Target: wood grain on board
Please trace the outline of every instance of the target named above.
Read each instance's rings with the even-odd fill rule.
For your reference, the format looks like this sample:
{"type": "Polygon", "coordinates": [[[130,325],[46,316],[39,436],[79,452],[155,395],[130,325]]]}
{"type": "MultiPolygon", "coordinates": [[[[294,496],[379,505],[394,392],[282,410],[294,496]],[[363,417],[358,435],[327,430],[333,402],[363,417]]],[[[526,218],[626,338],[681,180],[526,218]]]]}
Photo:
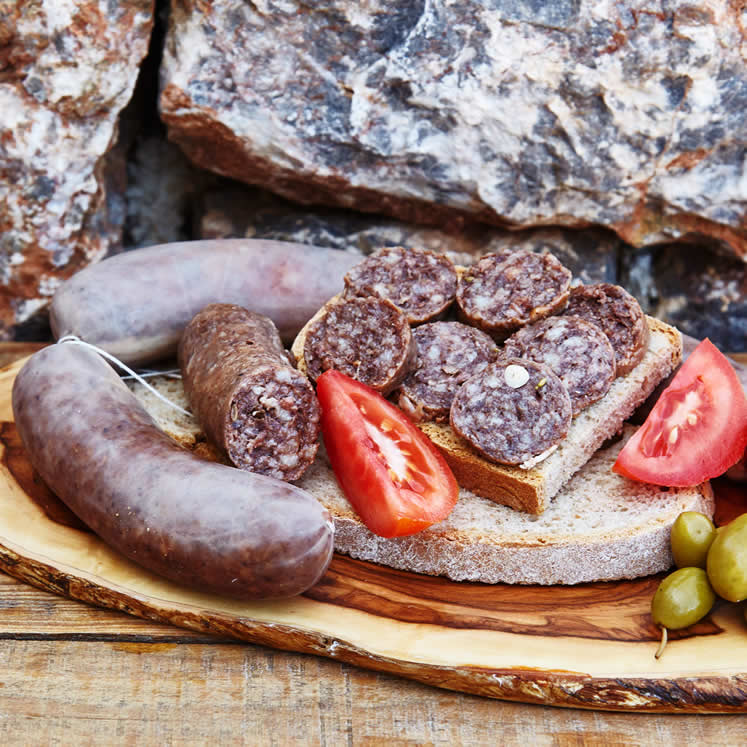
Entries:
{"type": "Polygon", "coordinates": [[[569,587],[522,587],[461,584],[397,571],[337,556],[322,581],[303,597],[283,602],[243,604],[183,589],[156,578],[113,553],[55,504],[57,500],[34,478],[12,424],[8,393],[18,365],[0,373],[0,414],[3,464],[0,468],[0,567],[11,575],[65,597],[86,601],[224,640],[237,639],[293,651],[316,654],[371,670],[399,675],[444,688],[520,702],[627,711],[728,713],[747,711],[747,630],[736,606],[722,604],[703,622],[676,635],[661,660],[653,659],[658,633],[649,620],[648,609],[657,578],[569,587]]]}

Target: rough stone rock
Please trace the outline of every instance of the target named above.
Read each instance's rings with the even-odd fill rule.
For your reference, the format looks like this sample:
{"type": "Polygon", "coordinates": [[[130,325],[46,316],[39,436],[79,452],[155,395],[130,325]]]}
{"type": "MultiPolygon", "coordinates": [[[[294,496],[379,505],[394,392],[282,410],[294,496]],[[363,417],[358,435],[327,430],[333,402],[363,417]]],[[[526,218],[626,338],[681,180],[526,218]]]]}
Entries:
{"type": "Polygon", "coordinates": [[[622,275],[625,285],[639,298],[650,313],[676,326],[684,333],[699,340],[708,337],[720,349],[727,352],[747,352],[747,264],[735,258],[722,256],[703,248],[666,245],[635,254],[625,265],[622,275]]]}
{"type": "Polygon", "coordinates": [[[329,204],[386,214],[421,224],[467,216],[512,228],[542,225],[607,226],[629,243],[638,247],[680,239],[704,242],[704,236],[747,258],[745,159],[747,92],[747,5],[724,0],[696,4],[686,0],[606,1],[454,0],[405,2],[325,0],[309,4],[295,0],[182,0],[173,6],[162,68],[161,112],[171,137],[200,166],[307,204],[329,204]]]}
{"type": "Polygon", "coordinates": [[[117,118],[133,91],[140,63],[146,53],[153,20],[153,0],[122,0],[116,4],[105,0],[0,0],[0,288],[0,339],[11,339],[17,326],[39,315],[62,280],[118,245],[124,216],[122,193],[124,163],[121,153],[111,156],[117,133],[117,118]]]}
{"type": "Polygon", "coordinates": [[[346,250],[355,249],[367,254],[383,246],[421,247],[445,254],[458,264],[469,265],[485,253],[508,247],[551,252],[583,282],[616,282],[617,255],[621,242],[612,232],[594,229],[577,230],[553,228],[511,232],[487,225],[472,224],[447,231],[339,209],[307,209],[291,204],[264,191],[237,186],[204,192],[201,204],[196,210],[198,216],[196,232],[200,238],[254,237],[293,241],[346,250]]]}
{"type": "Polygon", "coordinates": [[[220,178],[195,167],[176,146],[155,134],[138,139],[131,151],[127,166],[128,177],[126,190],[127,206],[124,241],[126,250],[163,243],[188,240],[192,238],[191,214],[192,206],[210,183],[220,178]]]}

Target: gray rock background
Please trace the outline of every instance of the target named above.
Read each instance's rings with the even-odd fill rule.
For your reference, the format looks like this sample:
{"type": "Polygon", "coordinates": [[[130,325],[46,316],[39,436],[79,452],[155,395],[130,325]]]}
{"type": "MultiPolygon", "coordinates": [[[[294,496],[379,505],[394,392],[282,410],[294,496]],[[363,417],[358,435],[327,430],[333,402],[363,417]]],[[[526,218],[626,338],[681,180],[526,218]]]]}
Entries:
{"type": "Polygon", "coordinates": [[[153,22],[153,0],[123,0],[119,2],[58,0],[0,1],[0,288],[0,339],[12,337],[18,324],[29,321],[45,309],[58,284],[76,270],[118,248],[125,212],[123,193],[125,174],[124,148],[117,149],[119,115],[132,97],[141,61],[146,55],[153,22]]]}
{"type": "Polygon", "coordinates": [[[747,11],[742,3],[638,2],[483,0],[415,0],[405,3],[323,0],[309,4],[293,0],[252,2],[184,0],[173,7],[163,60],[161,112],[170,134],[196,164],[251,184],[261,184],[298,203],[335,205],[386,214],[413,222],[440,222],[462,216],[513,228],[546,225],[610,227],[629,243],[639,247],[677,239],[718,241],[740,255],[747,254],[745,161],[747,78],[744,61],[747,11]]]}
{"type": "Polygon", "coordinates": [[[747,350],[745,102],[747,88],[744,31],[747,12],[718,1],[701,8],[678,3],[639,4],[417,2],[390,7],[344,2],[298,3],[179,0],[170,11],[167,2],[60,3],[0,0],[0,95],[9,107],[0,106],[0,329],[1,339],[45,339],[45,306],[58,283],[76,269],[111,252],[168,241],[205,237],[252,236],[284,239],[367,252],[384,245],[418,245],[446,252],[462,264],[506,244],[553,251],[583,282],[618,281],[638,296],[644,307],[698,338],[707,335],[725,350],[747,350]],[[58,17],[64,11],[79,20],[63,28],[58,17]]]}

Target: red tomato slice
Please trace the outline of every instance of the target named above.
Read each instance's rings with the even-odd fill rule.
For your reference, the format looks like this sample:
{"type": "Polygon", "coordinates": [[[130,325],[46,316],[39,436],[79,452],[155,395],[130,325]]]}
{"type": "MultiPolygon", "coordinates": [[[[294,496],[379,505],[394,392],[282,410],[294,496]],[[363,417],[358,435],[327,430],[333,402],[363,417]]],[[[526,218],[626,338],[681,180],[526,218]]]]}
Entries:
{"type": "Polygon", "coordinates": [[[737,375],[727,359],[707,338],[698,345],[681,367],[670,384],[663,392],[645,422],[620,452],[612,471],[636,480],[660,485],[677,487],[692,486],[723,473],[739,460],[747,445],[747,400],[737,375]]]}
{"type": "Polygon", "coordinates": [[[457,483],[443,457],[433,444],[402,412],[369,387],[335,370],[330,368],[317,379],[317,392],[322,412],[321,423],[324,442],[331,465],[342,490],[367,527],[379,536],[390,537],[413,534],[447,517],[455,505],[458,495],[457,483]]]}

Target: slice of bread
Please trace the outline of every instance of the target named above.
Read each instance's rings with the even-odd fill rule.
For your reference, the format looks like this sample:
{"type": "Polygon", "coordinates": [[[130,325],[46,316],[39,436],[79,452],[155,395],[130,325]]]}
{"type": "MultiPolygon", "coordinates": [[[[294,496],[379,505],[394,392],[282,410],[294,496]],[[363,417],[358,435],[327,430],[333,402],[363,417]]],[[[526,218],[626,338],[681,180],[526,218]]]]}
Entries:
{"type": "Polygon", "coordinates": [[[463,489],[453,511],[444,521],[412,536],[388,539],[373,534],[363,525],[335,482],[334,477],[322,454],[298,484],[316,496],[330,510],[335,522],[335,549],[352,557],[416,573],[445,576],[453,580],[511,584],[568,585],[597,581],[634,578],[664,571],[672,565],[669,537],[672,524],[681,511],[700,511],[712,517],[715,503],[709,482],[693,488],[668,489],[629,480],[610,471],[621,446],[636,429],[628,425],[621,440],[599,451],[562,487],[541,516],[533,516],[496,503],[463,489]]]}
{"type": "MultiPolygon", "coordinates": [[[[650,331],[648,348],[641,362],[630,373],[616,379],[605,396],[575,417],[567,436],[551,454],[530,469],[492,463],[479,455],[446,424],[426,422],[418,425],[440,449],[453,472],[460,486],[496,502],[537,516],[547,509],[550,500],[576,471],[581,468],[602,444],[620,431],[624,422],[648,397],[658,384],[672,372],[682,359],[682,338],[678,330],[654,318],[647,317],[650,331]]],[[[324,307],[305,326],[294,341],[291,350],[300,371],[306,371],[303,352],[306,333],[310,324],[324,312],[324,307]]],[[[329,300],[328,305],[339,301],[337,296],[329,300]]]]}
{"type": "MultiPolygon", "coordinates": [[[[668,535],[675,518],[684,510],[700,511],[711,516],[715,507],[709,482],[693,488],[663,488],[635,482],[610,472],[623,441],[635,430],[626,425],[623,440],[600,450],[558,492],[541,516],[534,516],[499,505],[462,488],[455,510],[446,520],[410,537],[385,539],[372,534],[362,523],[339,488],[322,448],[314,464],[297,484],[310,492],[330,511],[335,523],[335,550],[354,557],[408,571],[432,575],[442,575],[456,581],[522,584],[569,584],[638,577],[666,570],[672,564],[668,535]]],[[[219,453],[211,447],[194,419],[169,408],[135,381],[129,385],[161,427],[183,446],[209,459],[220,459],[219,453]]],[[[187,405],[180,380],[159,377],[150,381],[162,394],[183,407],[187,405]]]]}
{"type": "Polygon", "coordinates": [[[567,436],[549,456],[530,469],[494,464],[477,455],[465,441],[457,436],[447,424],[423,423],[421,428],[441,450],[461,486],[497,502],[531,514],[541,514],[547,509],[549,502],[573,474],[582,467],[605,441],[621,431],[623,424],[648,397],[660,381],[667,377],[682,360],[682,340],[678,330],[658,320],[647,317],[650,331],[649,346],[641,362],[630,373],[616,379],[605,396],[579,413],[573,420],[567,436]]]}

